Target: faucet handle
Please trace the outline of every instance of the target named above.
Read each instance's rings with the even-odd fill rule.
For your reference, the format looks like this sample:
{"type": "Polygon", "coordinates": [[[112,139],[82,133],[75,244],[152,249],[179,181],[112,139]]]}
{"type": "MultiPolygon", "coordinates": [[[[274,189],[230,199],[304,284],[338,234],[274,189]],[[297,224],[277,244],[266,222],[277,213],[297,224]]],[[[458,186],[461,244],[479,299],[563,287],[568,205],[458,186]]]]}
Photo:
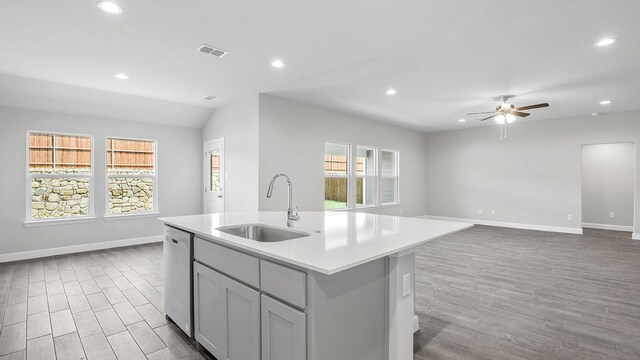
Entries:
{"type": "Polygon", "coordinates": [[[292,214],[292,219],[298,221],[296,220],[300,220],[300,218],[298,214],[298,207],[297,205],[294,209],[293,213],[292,214]]]}

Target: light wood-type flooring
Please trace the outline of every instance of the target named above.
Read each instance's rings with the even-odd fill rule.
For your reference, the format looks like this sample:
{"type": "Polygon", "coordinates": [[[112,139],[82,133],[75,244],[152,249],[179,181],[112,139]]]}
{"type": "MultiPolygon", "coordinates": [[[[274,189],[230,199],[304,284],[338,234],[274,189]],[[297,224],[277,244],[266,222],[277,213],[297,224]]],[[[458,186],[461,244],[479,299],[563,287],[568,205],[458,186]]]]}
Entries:
{"type": "Polygon", "coordinates": [[[420,331],[415,337],[415,360],[434,359],[573,359],[580,360],[603,359],[640,359],[640,241],[631,240],[631,233],[585,229],[583,236],[544,232],[477,226],[471,229],[422,245],[417,254],[417,310],[420,321],[420,331]]]}
{"type": "MultiPolygon", "coordinates": [[[[629,240],[631,234],[608,231],[585,230],[584,236],[477,226],[471,229],[424,244],[417,252],[416,287],[416,308],[420,321],[420,330],[415,337],[415,359],[640,359],[640,241],[629,240]]],[[[37,359],[203,359],[173,324],[167,323],[163,314],[162,243],[25,261],[0,265],[0,360],[37,359]]]]}

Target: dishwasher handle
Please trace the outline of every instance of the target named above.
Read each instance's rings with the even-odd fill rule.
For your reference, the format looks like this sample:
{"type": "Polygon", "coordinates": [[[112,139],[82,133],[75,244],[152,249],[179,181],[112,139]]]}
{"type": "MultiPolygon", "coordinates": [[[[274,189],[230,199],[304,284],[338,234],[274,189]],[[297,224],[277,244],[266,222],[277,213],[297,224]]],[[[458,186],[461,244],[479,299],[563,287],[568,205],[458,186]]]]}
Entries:
{"type": "Polygon", "coordinates": [[[170,238],[167,239],[174,245],[183,248],[185,247],[185,243],[181,242],[176,239],[170,238]]]}

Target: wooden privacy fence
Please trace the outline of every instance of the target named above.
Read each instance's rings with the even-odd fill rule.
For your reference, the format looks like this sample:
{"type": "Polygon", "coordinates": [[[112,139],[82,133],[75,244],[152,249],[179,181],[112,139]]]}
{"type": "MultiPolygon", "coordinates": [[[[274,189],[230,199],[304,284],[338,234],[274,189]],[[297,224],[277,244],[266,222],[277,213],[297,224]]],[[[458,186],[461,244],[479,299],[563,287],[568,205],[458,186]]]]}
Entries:
{"type": "Polygon", "coordinates": [[[154,169],[155,149],[155,145],[153,141],[130,140],[120,139],[107,139],[107,167],[111,169],[121,169],[125,168],[130,169],[154,169]]]}
{"type": "MultiPolygon", "coordinates": [[[[343,155],[337,155],[325,154],[325,174],[335,174],[346,175],[347,171],[347,157],[343,155]]],[[[365,157],[356,157],[356,172],[361,173],[364,169],[365,157]]]]}
{"type": "Polygon", "coordinates": [[[89,169],[91,165],[91,138],[87,137],[32,133],[29,136],[29,164],[30,168],[66,168],[89,169]]]}
{"type": "MultiPolygon", "coordinates": [[[[330,200],[340,202],[347,202],[347,178],[336,178],[326,177],[325,180],[325,200],[330,200]]],[[[363,200],[363,178],[357,178],[356,183],[356,200],[358,204],[361,204],[363,200]]]]}
{"type": "MultiPolygon", "coordinates": [[[[29,166],[33,169],[62,169],[66,168],[83,169],[89,169],[91,165],[91,137],[36,133],[29,133],[29,166]]],[[[106,163],[108,169],[137,169],[150,170],[154,169],[155,153],[155,143],[151,141],[118,139],[107,139],[106,146],[106,163]]]]}

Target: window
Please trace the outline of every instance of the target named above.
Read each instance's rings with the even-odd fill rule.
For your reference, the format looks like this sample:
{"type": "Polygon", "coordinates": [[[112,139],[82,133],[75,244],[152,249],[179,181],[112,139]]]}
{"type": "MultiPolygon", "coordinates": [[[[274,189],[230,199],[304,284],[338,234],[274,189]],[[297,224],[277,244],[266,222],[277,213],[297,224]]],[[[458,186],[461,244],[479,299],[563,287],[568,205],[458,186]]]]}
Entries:
{"type": "Polygon", "coordinates": [[[27,192],[30,196],[27,202],[27,222],[60,219],[89,217],[93,216],[93,183],[92,150],[93,140],[91,136],[40,132],[28,132],[28,161],[27,192]]]}
{"type": "Polygon", "coordinates": [[[398,203],[398,182],[399,178],[398,163],[398,151],[392,150],[381,150],[381,204],[398,203]]]}
{"type": "Polygon", "coordinates": [[[377,149],[372,147],[358,146],[357,148],[356,163],[356,206],[372,206],[376,205],[376,188],[377,172],[376,161],[377,149]]]}
{"type": "Polygon", "coordinates": [[[156,142],[152,140],[146,140],[115,138],[106,138],[107,210],[107,216],[115,216],[130,215],[157,212],[157,179],[156,156],[156,142]]]}
{"type": "Polygon", "coordinates": [[[325,210],[338,209],[351,209],[371,207],[385,205],[399,204],[399,154],[397,150],[380,149],[371,146],[357,145],[353,147],[349,144],[325,143],[325,192],[324,204],[325,210]]]}
{"type": "Polygon", "coordinates": [[[330,143],[325,143],[325,209],[334,209],[347,208],[348,201],[349,187],[350,164],[349,160],[350,149],[349,145],[330,143]]]}
{"type": "Polygon", "coordinates": [[[221,192],[220,171],[220,151],[217,149],[208,153],[209,157],[209,189],[210,192],[221,192]]]}

